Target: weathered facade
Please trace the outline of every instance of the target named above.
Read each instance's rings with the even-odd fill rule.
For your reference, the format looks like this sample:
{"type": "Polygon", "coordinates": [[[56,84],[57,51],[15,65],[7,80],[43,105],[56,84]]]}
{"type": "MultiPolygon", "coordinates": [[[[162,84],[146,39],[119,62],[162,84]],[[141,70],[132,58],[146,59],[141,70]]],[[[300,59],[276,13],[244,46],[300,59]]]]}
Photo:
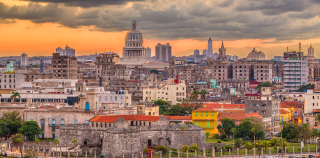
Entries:
{"type": "Polygon", "coordinates": [[[169,125],[169,120],[164,117],[160,116],[126,115],[118,115],[118,118],[114,118],[117,116],[97,116],[90,120],[90,124],[84,124],[68,125],[62,126],[57,129],[57,137],[61,142],[59,143],[70,145],[73,139],[77,139],[78,143],[84,151],[88,151],[92,148],[99,147],[98,153],[102,153],[106,155],[118,156],[122,156],[122,154],[129,154],[133,153],[137,154],[142,152],[144,148],[147,148],[151,146],[156,147],[154,146],[164,145],[170,148],[174,148],[181,149],[182,145],[186,145],[190,146],[198,142],[199,147],[205,147],[205,134],[203,128],[194,125],[169,125]],[[185,126],[185,131],[181,132],[180,128],[181,126],[185,126]]]}

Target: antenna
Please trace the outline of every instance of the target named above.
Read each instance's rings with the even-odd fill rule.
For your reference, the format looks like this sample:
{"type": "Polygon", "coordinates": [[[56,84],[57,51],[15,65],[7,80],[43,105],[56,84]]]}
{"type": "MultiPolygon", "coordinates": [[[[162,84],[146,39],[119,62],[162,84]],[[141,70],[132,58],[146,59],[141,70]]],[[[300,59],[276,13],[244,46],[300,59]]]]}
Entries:
{"type": "Polygon", "coordinates": [[[299,52],[301,52],[301,42],[299,40],[299,52]]]}

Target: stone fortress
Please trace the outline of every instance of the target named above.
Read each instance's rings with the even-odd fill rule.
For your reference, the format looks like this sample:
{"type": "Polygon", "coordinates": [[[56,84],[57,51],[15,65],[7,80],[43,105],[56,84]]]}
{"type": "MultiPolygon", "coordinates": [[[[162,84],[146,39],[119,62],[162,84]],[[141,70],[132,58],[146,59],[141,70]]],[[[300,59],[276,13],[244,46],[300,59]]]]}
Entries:
{"type": "Polygon", "coordinates": [[[169,149],[174,148],[181,149],[182,145],[186,145],[190,146],[194,144],[198,144],[200,148],[205,147],[205,134],[203,128],[193,125],[186,124],[180,125],[176,124],[176,125],[169,124],[169,120],[162,116],[131,115],[115,115],[111,116],[96,116],[91,119],[89,124],[71,124],[58,127],[56,138],[60,140],[62,144],[66,144],[72,146],[72,140],[77,139],[77,145],[79,145],[83,153],[87,152],[91,154],[95,153],[116,156],[121,156],[124,154],[140,154],[144,148],[155,147],[161,145],[167,146],[169,149]],[[186,127],[183,132],[180,128],[181,126],[186,127]]]}

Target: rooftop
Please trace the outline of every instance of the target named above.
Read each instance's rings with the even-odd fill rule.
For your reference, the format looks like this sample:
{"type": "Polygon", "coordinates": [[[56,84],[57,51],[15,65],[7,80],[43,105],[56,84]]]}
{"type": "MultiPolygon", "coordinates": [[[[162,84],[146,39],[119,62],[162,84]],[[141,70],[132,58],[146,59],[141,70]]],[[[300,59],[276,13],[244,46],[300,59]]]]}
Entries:
{"type": "Polygon", "coordinates": [[[210,103],[206,103],[201,106],[203,107],[212,108],[216,109],[220,108],[231,109],[245,109],[245,104],[224,104],[210,103]]]}
{"type": "Polygon", "coordinates": [[[224,113],[220,112],[218,115],[218,120],[222,120],[224,118],[228,118],[236,120],[244,120],[245,118],[252,117],[257,117],[262,119],[263,117],[263,116],[257,113],[224,113]]]}
{"type": "Polygon", "coordinates": [[[129,120],[144,121],[149,121],[154,122],[159,120],[159,116],[155,116],[141,115],[114,115],[110,116],[96,116],[89,121],[92,122],[101,122],[112,123],[118,119],[122,117],[123,118],[127,121],[129,120]]]}

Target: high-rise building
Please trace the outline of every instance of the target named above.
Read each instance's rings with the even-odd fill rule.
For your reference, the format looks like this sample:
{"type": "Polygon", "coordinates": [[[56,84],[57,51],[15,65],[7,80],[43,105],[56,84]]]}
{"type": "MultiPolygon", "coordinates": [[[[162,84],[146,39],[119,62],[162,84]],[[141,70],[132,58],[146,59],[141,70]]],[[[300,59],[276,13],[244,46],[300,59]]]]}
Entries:
{"type": "Polygon", "coordinates": [[[203,51],[203,55],[207,56],[208,58],[207,53],[207,49],[204,49],[203,51]]]}
{"type": "Polygon", "coordinates": [[[296,90],[302,85],[304,85],[308,83],[308,61],[307,56],[305,56],[304,57],[303,52],[298,52],[292,51],[294,52],[284,52],[284,78],[283,82],[284,86],[284,90],[291,90],[295,91],[296,90]]]}
{"type": "Polygon", "coordinates": [[[62,56],[68,56],[75,57],[75,49],[69,48],[71,47],[66,46],[65,49],[64,49],[60,47],[56,48],[56,53],[59,53],[61,57],[62,56]]]}
{"type": "Polygon", "coordinates": [[[151,48],[147,47],[145,50],[145,59],[150,59],[151,57],[151,48]]]}
{"type": "Polygon", "coordinates": [[[28,59],[29,61],[28,57],[28,54],[24,53],[21,55],[21,66],[27,66],[28,64],[28,59]]]}
{"type": "Polygon", "coordinates": [[[163,44],[158,43],[158,45],[156,45],[155,49],[155,53],[156,59],[160,60],[169,61],[169,60],[171,57],[172,49],[170,45],[169,44],[168,42],[166,45],[161,45],[163,44]]]}
{"type": "Polygon", "coordinates": [[[265,54],[263,52],[259,51],[259,52],[253,48],[253,49],[248,55],[247,60],[265,60],[265,54]]]}
{"type": "Polygon", "coordinates": [[[194,53],[195,58],[196,56],[200,55],[200,54],[199,50],[195,50],[194,53]]]}
{"type": "Polygon", "coordinates": [[[52,72],[54,76],[54,78],[59,79],[77,79],[77,59],[76,57],[66,56],[62,56],[58,53],[53,53],[52,64],[52,72]]]}
{"type": "Polygon", "coordinates": [[[213,54],[212,41],[210,37],[208,41],[208,46],[206,54],[207,57],[212,58],[210,55],[213,54]]]}

